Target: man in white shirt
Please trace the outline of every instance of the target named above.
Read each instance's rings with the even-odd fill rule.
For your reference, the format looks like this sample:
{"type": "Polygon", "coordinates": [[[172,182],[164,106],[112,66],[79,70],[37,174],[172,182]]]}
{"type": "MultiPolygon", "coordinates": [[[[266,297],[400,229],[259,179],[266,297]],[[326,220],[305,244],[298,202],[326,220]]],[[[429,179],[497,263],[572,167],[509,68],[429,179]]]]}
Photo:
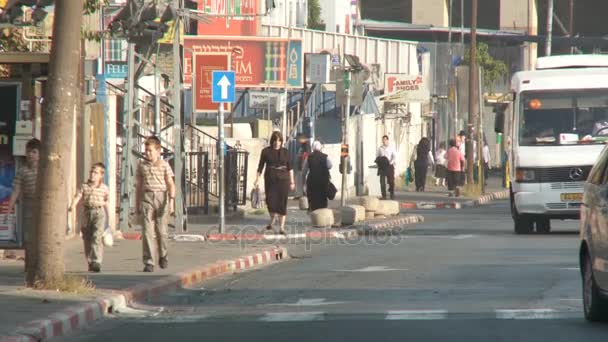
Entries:
{"type": "Polygon", "coordinates": [[[388,180],[390,198],[394,200],[395,165],[396,166],[397,155],[396,151],[394,147],[389,145],[389,138],[386,134],[383,137],[383,144],[378,148],[376,161],[379,167],[379,173],[380,177],[382,198],[385,199],[387,198],[386,189],[386,184],[388,180]],[[386,160],[382,159],[386,158],[386,160]]]}

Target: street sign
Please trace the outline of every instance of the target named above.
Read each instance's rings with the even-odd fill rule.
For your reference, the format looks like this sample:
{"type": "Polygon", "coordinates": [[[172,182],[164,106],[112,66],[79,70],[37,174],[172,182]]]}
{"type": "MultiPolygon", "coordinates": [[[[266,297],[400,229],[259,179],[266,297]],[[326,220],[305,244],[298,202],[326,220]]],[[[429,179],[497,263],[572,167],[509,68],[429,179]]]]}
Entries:
{"type": "Polygon", "coordinates": [[[212,76],[212,102],[217,103],[231,103],[235,101],[235,89],[236,85],[235,78],[235,71],[213,71],[212,76]]]}
{"type": "Polygon", "coordinates": [[[249,91],[249,107],[253,109],[268,109],[269,104],[272,110],[278,111],[282,111],[285,107],[286,99],[284,93],[269,92],[263,91],[249,91]]]}
{"type": "Polygon", "coordinates": [[[321,84],[330,83],[330,56],[326,54],[309,54],[308,78],[309,76],[308,82],[315,84],[321,84]]]}
{"type": "Polygon", "coordinates": [[[426,83],[421,75],[398,74],[390,73],[385,73],[385,86],[384,91],[385,97],[390,98],[392,102],[399,102],[403,103],[414,102],[425,102],[430,100],[430,93],[426,83]]]}

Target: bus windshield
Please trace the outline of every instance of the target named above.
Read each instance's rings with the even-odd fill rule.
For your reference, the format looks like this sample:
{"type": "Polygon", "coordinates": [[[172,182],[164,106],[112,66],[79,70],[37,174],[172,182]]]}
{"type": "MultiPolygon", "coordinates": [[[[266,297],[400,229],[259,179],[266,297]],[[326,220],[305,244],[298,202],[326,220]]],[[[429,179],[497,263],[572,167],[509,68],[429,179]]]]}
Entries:
{"type": "Polygon", "coordinates": [[[519,143],[524,146],[545,145],[565,145],[603,143],[608,141],[608,89],[596,89],[586,90],[535,91],[523,92],[520,97],[520,108],[519,143]]]}

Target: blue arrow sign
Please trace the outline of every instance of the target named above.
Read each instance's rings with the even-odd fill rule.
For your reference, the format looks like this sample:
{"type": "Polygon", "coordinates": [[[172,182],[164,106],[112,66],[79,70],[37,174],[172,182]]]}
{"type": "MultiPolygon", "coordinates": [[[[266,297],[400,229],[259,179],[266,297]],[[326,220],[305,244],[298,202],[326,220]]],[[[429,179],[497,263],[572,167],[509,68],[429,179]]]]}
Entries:
{"type": "Polygon", "coordinates": [[[230,103],[235,102],[235,89],[236,85],[235,78],[235,71],[212,71],[212,103],[230,103]]]}

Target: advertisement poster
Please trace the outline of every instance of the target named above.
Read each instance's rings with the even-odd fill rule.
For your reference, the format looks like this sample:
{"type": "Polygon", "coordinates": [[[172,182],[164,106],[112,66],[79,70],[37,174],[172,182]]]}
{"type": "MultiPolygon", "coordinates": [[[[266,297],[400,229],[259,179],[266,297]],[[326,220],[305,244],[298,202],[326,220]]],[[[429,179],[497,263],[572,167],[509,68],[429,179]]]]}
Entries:
{"type": "Polygon", "coordinates": [[[212,102],[211,86],[213,71],[231,70],[229,65],[230,57],[228,54],[212,54],[214,53],[202,54],[197,53],[194,55],[195,81],[195,87],[194,106],[195,112],[213,111],[214,112],[218,110],[218,104],[212,102]]]}
{"type": "Polygon", "coordinates": [[[15,133],[15,115],[13,111],[8,115],[2,115],[0,118],[0,213],[4,213],[12,190],[12,185],[16,170],[15,163],[12,152],[12,140],[15,133]]]}
{"type": "Polygon", "coordinates": [[[232,37],[210,36],[186,36],[184,42],[185,51],[184,62],[184,83],[191,86],[192,74],[192,53],[228,53],[231,57],[231,70],[236,72],[236,88],[263,87],[271,87],[282,88],[287,81],[287,86],[291,88],[301,88],[303,84],[303,64],[302,43],[301,39],[293,39],[288,43],[287,39],[270,37],[232,37]],[[287,53],[288,47],[290,51],[287,53]]]}
{"type": "Polygon", "coordinates": [[[244,36],[253,36],[257,35],[258,18],[257,14],[258,0],[198,0],[198,9],[209,15],[208,19],[208,23],[201,21],[198,22],[198,32],[207,35],[244,36]]]}

